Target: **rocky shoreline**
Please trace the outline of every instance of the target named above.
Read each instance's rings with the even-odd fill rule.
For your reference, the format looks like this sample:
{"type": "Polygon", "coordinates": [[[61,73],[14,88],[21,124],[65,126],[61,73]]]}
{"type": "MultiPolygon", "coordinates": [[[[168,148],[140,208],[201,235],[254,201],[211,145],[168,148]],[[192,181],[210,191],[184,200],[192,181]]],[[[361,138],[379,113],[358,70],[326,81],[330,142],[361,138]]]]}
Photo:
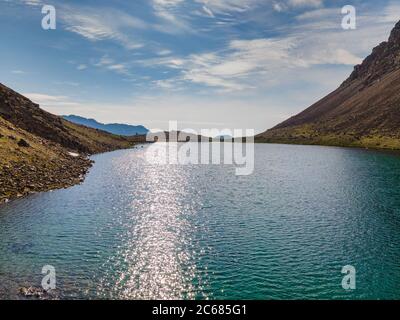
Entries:
{"type": "Polygon", "coordinates": [[[0,203],[2,203],[34,193],[66,188],[81,183],[92,164],[92,162],[87,155],[129,148],[136,144],[145,140],[144,136],[125,137],[88,127],[72,123],[60,117],[43,110],[35,103],[4,85],[0,83],[0,203]]]}
{"type": "Polygon", "coordinates": [[[87,157],[83,156],[74,157],[70,155],[70,160],[66,157],[40,165],[30,164],[22,162],[11,163],[2,167],[0,173],[0,204],[5,203],[11,200],[24,197],[31,194],[59,189],[67,188],[83,182],[86,174],[94,162],[87,157]]]}

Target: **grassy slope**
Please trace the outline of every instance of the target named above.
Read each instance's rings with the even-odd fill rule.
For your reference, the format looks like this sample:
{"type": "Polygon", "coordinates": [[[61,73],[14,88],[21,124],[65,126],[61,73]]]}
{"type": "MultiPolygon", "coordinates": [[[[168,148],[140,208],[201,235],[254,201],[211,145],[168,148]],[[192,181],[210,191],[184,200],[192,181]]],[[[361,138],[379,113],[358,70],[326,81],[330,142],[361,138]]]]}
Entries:
{"type": "Polygon", "coordinates": [[[87,147],[90,151],[90,153],[98,153],[110,151],[118,149],[125,149],[130,147],[133,145],[132,141],[128,137],[124,137],[115,135],[99,130],[90,128],[72,123],[66,120],[62,119],[62,123],[67,130],[69,134],[77,139],[83,145],[87,147]]]}
{"type": "Polygon", "coordinates": [[[57,154],[54,149],[47,145],[43,144],[43,140],[21,129],[16,128],[15,126],[0,117],[0,165],[8,164],[12,162],[20,161],[22,159],[30,162],[34,159],[48,159],[50,163],[52,159],[57,158],[57,154]],[[21,139],[25,140],[32,146],[29,148],[19,147],[17,143],[21,139]]]}
{"type": "Polygon", "coordinates": [[[400,149],[400,69],[388,74],[366,87],[360,82],[354,82],[351,86],[340,88],[295,117],[280,125],[257,136],[255,142],[321,145],[359,147],[381,149],[400,149]]]}
{"type": "Polygon", "coordinates": [[[321,134],[316,128],[311,125],[301,125],[285,129],[281,129],[271,130],[268,134],[260,135],[255,138],[255,143],[274,143],[291,144],[314,145],[340,146],[343,147],[356,147],[376,149],[381,149],[400,150],[400,139],[395,137],[382,135],[378,132],[374,133],[372,132],[365,136],[360,137],[352,133],[325,133],[321,134]]]}
{"type": "Polygon", "coordinates": [[[340,88],[301,113],[274,128],[256,136],[256,142],[327,145],[374,148],[379,149],[400,149],[400,70],[396,70],[366,86],[360,81],[353,82],[351,86],[340,88]]]}
{"type": "Polygon", "coordinates": [[[380,149],[400,149],[400,21],[392,31],[388,41],[382,43],[373,49],[372,53],[365,59],[361,65],[356,66],[349,78],[336,90],[299,114],[287,120],[275,127],[255,137],[257,142],[311,144],[375,148],[380,149]]]}
{"type": "Polygon", "coordinates": [[[87,169],[91,166],[91,161],[83,157],[72,158],[66,150],[58,145],[42,139],[16,127],[0,117],[0,202],[5,199],[14,198],[34,192],[44,191],[56,189],[75,184],[80,182],[87,169]],[[28,147],[20,147],[17,142],[23,139],[31,145],[28,147]]]}

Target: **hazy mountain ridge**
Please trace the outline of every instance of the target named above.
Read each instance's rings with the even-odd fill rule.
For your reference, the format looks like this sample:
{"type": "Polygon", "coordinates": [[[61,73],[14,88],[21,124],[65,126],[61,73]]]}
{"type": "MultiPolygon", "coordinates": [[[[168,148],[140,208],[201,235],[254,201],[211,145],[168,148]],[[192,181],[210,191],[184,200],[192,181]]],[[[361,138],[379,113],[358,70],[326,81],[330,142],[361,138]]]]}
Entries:
{"type": "Polygon", "coordinates": [[[400,149],[400,21],[392,31],[388,41],[377,46],[361,65],[356,66],[348,79],[344,81],[339,88],[304,111],[256,137],[256,141],[264,142],[313,144],[400,149]]]}
{"type": "Polygon", "coordinates": [[[89,127],[89,128],[93,128],[105,131],[113,134],[125,136],[144,135],[150,131],[142,125],[133,126],[135,125],[122,124],[116,123],[104,124],[99,122],[94,119],[90,119],[79,116],[73,115],[69,115],[67,116],[63,116],[63,118],[71,122],[89,127]]]}

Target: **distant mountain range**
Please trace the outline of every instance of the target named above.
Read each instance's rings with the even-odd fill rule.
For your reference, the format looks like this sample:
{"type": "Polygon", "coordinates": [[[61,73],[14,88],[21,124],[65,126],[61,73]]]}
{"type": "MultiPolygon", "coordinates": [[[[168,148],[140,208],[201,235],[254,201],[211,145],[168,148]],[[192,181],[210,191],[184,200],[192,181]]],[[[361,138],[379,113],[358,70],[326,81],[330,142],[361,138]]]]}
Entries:
{"type": "Polygon", "coordinates": [[[260,142],[312,144],[395,149],[400,149],[400,22],[398,22],[392,31],[389,40],[374,48],[372,54],[365,59],[361,65],[357,65],[348,79],[336,90],[304,111],[256,137],[256,141],[260,142]]]}
{"type": "Polygon", "coordinates": [[[83,125],[87,127],[102,130],[114,134],[119,135],[126,136],[145,135],[150,131],[148,129],[141,125],[136,126],[132,125],[115,123],[109,124],[104,124],[97,121],[93,119],[90,119],[74,115],[67,116],[63,116],[63,118],[73,123],[83,125]]]}

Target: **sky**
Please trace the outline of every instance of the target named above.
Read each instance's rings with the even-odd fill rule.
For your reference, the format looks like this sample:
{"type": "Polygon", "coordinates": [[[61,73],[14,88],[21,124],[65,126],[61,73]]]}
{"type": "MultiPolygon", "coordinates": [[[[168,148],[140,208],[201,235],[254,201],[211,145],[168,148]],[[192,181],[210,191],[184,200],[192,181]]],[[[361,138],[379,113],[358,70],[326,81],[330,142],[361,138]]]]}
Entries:
{"type": "Polygon", "coordinates": [[[400,18],[400,1],[346,0],[139,0],[132,1],[116,0],[43,1],[39,0],[0,0],[0,82],[27,96],[46,110],[59,115],[75,114],[107,123],[115,122],[144,125],[151,129],[168,129],[168,121],[178,121],[180,129],[190,128],[196,130],[211,128],[248,129],[262,132],[304,109],[338,87],[358,64],[381,42],[387,40],[391,29],[400,18]],[[353,5],[357,11],[356,30],[344,30],[341,26],[343,15],[341,10],[344,5],[353,5]],[[43,5],[54,5],[57,25],[55,30],[44,30],[41,25],[43,5]]]}

